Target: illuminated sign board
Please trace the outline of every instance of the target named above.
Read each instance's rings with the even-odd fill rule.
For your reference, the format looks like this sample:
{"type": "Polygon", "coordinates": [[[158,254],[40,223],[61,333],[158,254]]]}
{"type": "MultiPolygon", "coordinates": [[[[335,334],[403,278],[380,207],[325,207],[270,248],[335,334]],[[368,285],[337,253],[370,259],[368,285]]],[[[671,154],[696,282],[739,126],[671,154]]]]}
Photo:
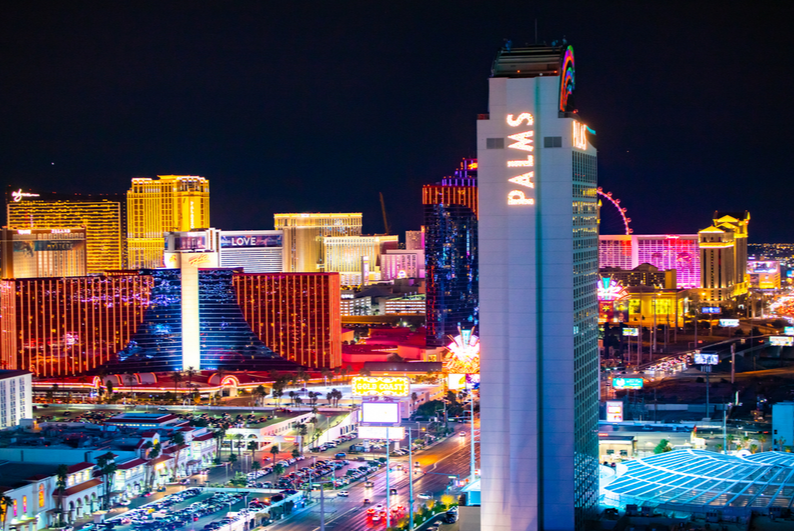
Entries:
{"type": "Polygon", "coordinates": [[[576,121],[572,121],[572,146],[578,149],[585,150],[587,147],[586,126],[576,121]]]}
{"type": "Polygon", "coordinates": [[[609,277],[601,277],[597,282],[597,298],[601,301],[613,301],[622,299],[627,297],[628,293],[625,288],[614,279],[609,277]]]}
{"type": "Polygon", "coordinates": [[[722,327],[735,327],[739,326],[739,319],[720,319],[718,324],[722,327]]]}
{"type": "MultiPolygon", "coordinates": [[[[534,147],[533,143],[534,129],[529,130],[508,135],[508,139],[516,141],[508,146],[508,148],[527,152],[526,159],[514,160],[507,161],[507,168],[534,168],[534,147]]],[[[534,199],[526,196],[526,190],[516,188],[508,192],[507,205],[534,205],[534,199]]],[[[524,173],[512,177],[507,180],[514,184],[530,190],[534,189],[534,171],[525,171],[524,173]]],[[[511,127],[518,127],[526,122],[525,126],[532,127],[535,123],[532,113],[524,112],[514,118],[513,114],[507,115],[506,122],[511,127]]]]}
{"type": "Polygon", "coordinates": [[[789,335],[793,335],[795,332],[793,326],[785,326],[784,329],[784,334],[789,335]]]}
{"type": "Polygon", "coordinates": [[[402,441],[406,436],[404,427],[369,426],[364,426],[360,425],[357,429],[358,436],[360,439],[373,440],[386,440],[387,438],[392,441],[402,441]]]}
{"type": "Polygon", "coordinates": [[[448,389],[452,391],[458,390],[462,389],[466,387],[466,374],[449,374],[447,378],[448,382],[448,389]]]}
{"type": "Polygon", "coordinates": [[[191,250],[203,250],[208,249],[206,235],[202,234],[196,235],[190,234],[188,235],[176,236],[174,239],[175,249],[180,251],[191,250]]]}
{"type": "Polygon", "coordinates": [[[770,345],[775,346],[793,346],[793,336],[770,336],[770,345]]]}
{"type": "Polygon", "coordinates": [[[623,377],[618,378],[613,378],[612,383],[613,389],[639,389],[643,388],[644,381],[643,378],[623,377]]]}
{"type": "Polygon", "coordinates": [[[719,307],[702,307],[701,310],[702,313],[711,314],[717,314],[721,313],[721,308],[719,307]]]}
{"type": "Polygon", "coordinates": [[[248,235],[244,234],[240,235],[227,235],[221,234],[220,239],[220,244],[221,248],[251,248],[278,247],[282,247],[282,235],[253,235],[255,234],[248,235]]]}
{"type": "Polygon", "coordinates": [[[22,192],[21,187],[19,190],[11,192],[12,196],[12,200],[15,202],[19,202],[21,201],[23,197],[39,197],[40,195],[41,194],[30,193],[26,193],[22,192]]]}
{"type": "Polygon", "coordinates": [[[410,387],[409,378],[405,377],[371,377],[357,376],[352,379],[352,396],[369,396],[408,397],[410,393],[410,387]]]}
{"type": "Polygon", "coordinates": [[[719,354],[703,353],[696,353],[694,356],[694,363],[697,365],[717,365],[719,362],[719,354]]]}
{"type": "Polygon", "coordinates": [[[480,372],[479,360],[480,350],[480,345],[478,335],[472,334],[472,330],[460,330],[460,334],[453,338],[453,342],[449,343],[446,347],[450,350],[450,354],[445,363],[445,368],[447,373],[457,373],[474,374],[480,372]]]}
{"type": "Polygon", "coordinates": [[[362,417],[361,421],[366,423],[389,424],[395,424],[400,422],[400,417],[399,410],[400,404],[397,402],[364,402],[362,405],[362,417]]]}
{"type": "Polygon", "coordinates": [[[779,263],[774,261],[750,261],[747,265],[747,273],[775,273],[779,271],[780,267],[779,263]]]}
{"type": "Polygon", "coordinates": [[[637,328],[623,328],[622,333],[623,337],[624,336],[638,337],[639,333],[639,329],[637,328]]]}
{"type": "Polygon", "coordinates": [[[623,401],[606,401],[606,418],[607,422],[623,422],[623,401]]]}

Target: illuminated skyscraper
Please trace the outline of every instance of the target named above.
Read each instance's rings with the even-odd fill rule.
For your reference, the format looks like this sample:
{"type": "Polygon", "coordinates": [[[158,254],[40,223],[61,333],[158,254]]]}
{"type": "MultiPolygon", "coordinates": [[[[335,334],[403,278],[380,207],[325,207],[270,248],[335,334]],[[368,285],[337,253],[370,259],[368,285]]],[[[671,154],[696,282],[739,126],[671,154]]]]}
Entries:
{"type": "Polygon", "coordinates": [[[283,245],[285,256],[285,272],[320,272],[324,261],[323,237],[357,236],[362,234],[362,213],[301,213],[299,214],[274,214],[275,229],[284,231],[283,245]]]}
{"type": "Polygon", "coordinates": [[[363,270],[363,262],[369,264],[369,273],[373,273],[380,280],[381,255],[390,249],[398,249],[398,235],[357,235],[355,236],[331,236],[323,238],[324,272],[340,272],[344,284],[349,285],[366,284],[368,279],[362,278],[363,270]],[[362,259],[367,256],[366,262],[362,259]]]}
{"type": "Polygon", "coordinates": [[[633,235],[599,235],[599,268],[616,267],[625,270],[631,270],[645,263],[650,264],[662,270],[677,270],[677,286],[681,288],[697,288],[701,286],[700,269],[700,259],[698,235],[693,234],[633,235]]]}
{"type": "Polygon", "coordinates": [[[20,189],[8,194],[6,202],[8,227],[12,229],[59,229],[77,227],[84,227],[86,232],[86,270],[89,275],[125,268],[126,239],[124,233],[126,222],[126,204],[122,195],[109,195],[87,196],[65,194],[24,192],[20,189]]]}
{"type": "Polygon", "coordinates": [[[450,343],[449,336],[457,336],[459,328],[474,329],[478,323],[478,204],[477,161],[468,159],[463,161],[452,177],[446,177],[439,184],[423,186],[424,223],[425,227],[426,293],[426,338],[428,347],[441,347],[450,343]]]}
{"type": "Polygon", "coordinates": [[[480,269],[481,421],[481,528],[488,531],[582,530],[596,509],[599,489],[597,425],[599,365],[597,335],[598,301],[597,165],[596,150],[589,142],[588,130],[573,105],[574,60],[572,47],[535,46],[501,51],[493,65],[489,88],[489,115],[480,115],[477,123],[480,269]]]}
{"type": "Polygon", "coordinates": [[[2,266],[2,274],[0,278],[28,278],[86,276],[86,229],[80,228],[39,229],[0,229],[2,236],[2,246],[0,250],[2,266]]]}
{"type": "Polygon", "coordinates": [[[747,240],[750,215],[747,211],[742,213],[726,213],[714,212],[712,226],[698,232],[701,257],[701,287],[707,301],[720,302],[745,294],[748,290],[749,278],[747,271],[747,240]]]}
{"type": "Polygon", "coordinates": [[[134,178],[130,189],[127,193],[128,220],[127,227],[128,251],[128,263],[130,268],[154,268],[163,267],[164,233],[171,231],[184,231],[210,227],[209,182],[205,177],[167,175],[158,177],[158,181],[148,178],[134,178]]]}

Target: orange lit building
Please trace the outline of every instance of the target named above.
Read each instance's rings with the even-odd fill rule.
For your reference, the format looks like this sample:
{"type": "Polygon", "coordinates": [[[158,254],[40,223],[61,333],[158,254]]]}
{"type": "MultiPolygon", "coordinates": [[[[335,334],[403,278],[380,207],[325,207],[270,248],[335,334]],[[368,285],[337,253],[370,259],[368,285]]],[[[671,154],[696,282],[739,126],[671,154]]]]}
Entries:
{"type": "Polygon", "coordinates": [[[26,369],[38,376],[57,376],[78,374],[95,368],[111,360],[128,342],[143,319],[152,285],[152,277],[132,272],[121,272],[99,276],[62,278],[42,278],[7,280],[0,281],[0,310],[1,314],[0,363],[4,369],[26,369]]]}
{"type": "Polygon", "coordinates": [[[263,343],[284,358],[311,368],[332,368],[340,366],[342,362],[341,351],[340,278],[338,273],[243,273],[234,275],[234,286],[238,303],[248,324],[263,343]]]}

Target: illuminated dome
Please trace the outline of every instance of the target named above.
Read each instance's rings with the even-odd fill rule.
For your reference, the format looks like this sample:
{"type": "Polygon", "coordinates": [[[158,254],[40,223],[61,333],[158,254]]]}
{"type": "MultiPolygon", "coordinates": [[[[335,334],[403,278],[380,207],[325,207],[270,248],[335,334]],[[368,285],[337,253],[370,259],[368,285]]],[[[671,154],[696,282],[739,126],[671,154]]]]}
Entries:
{"type": "Polygon", "coordinates": [[[716,509],[738,514],[775,507],[793,508],[793,469],[795,462],[795,454],[779,452],[765,452],[741,457],[700,450],[677,450],[625,462],[617,465],[615,479],[603,478],[602,491],[605,505],[620,506],[631,504],[651,506],[663,510],[694,512],[716,509]]]}

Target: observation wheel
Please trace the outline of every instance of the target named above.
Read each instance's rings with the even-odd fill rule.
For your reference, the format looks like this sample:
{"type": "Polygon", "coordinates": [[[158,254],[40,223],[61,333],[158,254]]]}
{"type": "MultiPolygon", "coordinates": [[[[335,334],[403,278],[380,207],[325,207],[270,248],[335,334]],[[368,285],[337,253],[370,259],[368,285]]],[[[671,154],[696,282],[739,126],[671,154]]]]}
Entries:
{"type": "Polygon", "coordinates": [[[626,216],[627,209],[620,206],[620,199],[614,198],[611,192],[606,192],[605,193],[601,187],[597,188],[598,202],[598,210],[599,234],[622,234],[629,235],[633,232],[629,225],[632,219],[626,216]],[[603,209],[604,206],[608,207],[603,209]]]}

